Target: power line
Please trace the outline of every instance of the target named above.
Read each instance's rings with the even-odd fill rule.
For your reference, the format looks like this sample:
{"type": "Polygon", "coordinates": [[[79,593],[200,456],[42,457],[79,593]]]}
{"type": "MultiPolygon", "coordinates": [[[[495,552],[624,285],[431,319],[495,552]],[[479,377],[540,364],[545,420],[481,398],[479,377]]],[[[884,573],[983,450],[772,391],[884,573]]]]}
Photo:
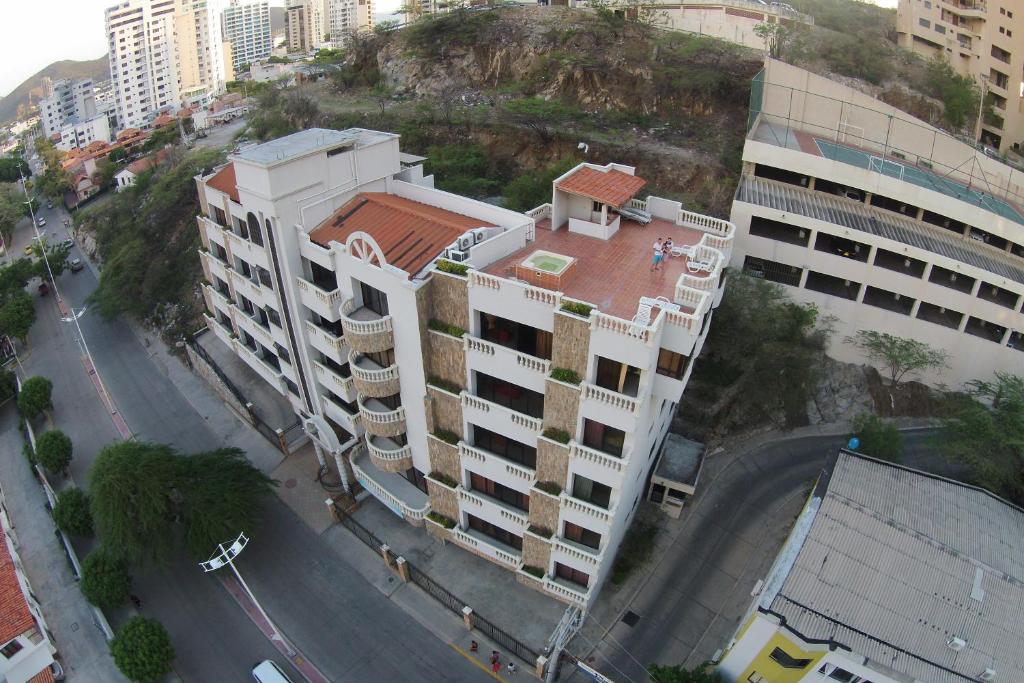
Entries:
{"type": "Polygon", "coordinates": [[[623,676],[628,681],[632,683],[638,683],[625,672],[618,668],[610,659],[610,658],[600,652],[595,644],[590,641],[582,632],[582,630],[576,634],[589,644],[591,647],[593,652],[604,659],[610,667],[623,676]]]}

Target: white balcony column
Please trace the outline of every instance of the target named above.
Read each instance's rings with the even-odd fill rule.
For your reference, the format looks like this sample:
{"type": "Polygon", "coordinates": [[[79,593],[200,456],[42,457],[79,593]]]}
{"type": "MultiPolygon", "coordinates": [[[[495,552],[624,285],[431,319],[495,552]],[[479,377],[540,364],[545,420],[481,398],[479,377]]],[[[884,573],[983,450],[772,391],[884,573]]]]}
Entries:
{"type": "Polygon", "coordinates": [[[933,263],[927,262],[924,269],[921,277],[924,281],[928,281],[930,277],[933,267],[933,263]]]}
{"type": "Polygon", "coordinates": [[[971,297],[977,297],[980,290],[982,284],[982,280],[978,277],[975,281],[971,291],[971,297]]]}
{"type": "Polygon", "coordinates": [[[867,284],[861,283],[859,286],[858,293],[856,299],[856,303],[862,303],[867,289],[867,284]]]}
{"type": "MultiPolygon", "coordinates": [[[[804,267],[802,270],[798,287],[801,288],[805,288],[810,268],[804,267]]],[[[812,234],[812,242],[814,236],[812,234]]]]}
{"type": "Polygon", "coordinates": [[[1005,347],[1008,343],[1011,335],[1013,331],[1011,327],[1007,327],[1000,341],[1000,345],[1005,347]]]}
{"type": "Polygon", "coordinates": [[[607,226],[608,210],[608,205],[603,203],[602,202],[601,215],[601,226],[607,226]]]}
{"type": "Polygon", "coordinates": [[[1016,311],[1021,311],[1022,302],[1024,302],[1024,295],[1019,295],[1015,301],[1013,308],[1016,311]]]}
{"type": "Polygon", "coordinates": [[[321,469],[326,467],[326,462],[322,447],[314,438],[312,441],[317,459],[321,469]]]}
{"type": "Polygon", "coordinates": [[[336,466],[338,470],[341,483],[345,492],[350,494],[351,490],[350,484],[343,457],[341,453],[337,451],[332,451],[332,453],[336,466]]]}
{"type": "Polygon", "coordinates": [[[869,245],[869,252],[866,263],[871,264],[869,265],[874,265],[878,247],[877,245],[869,245]]]}
{"type": "Polygon", "coordinates": [[[909,314],[911,318],[916,318],[921,304],[921,299],[916,299],[909,314]]]}

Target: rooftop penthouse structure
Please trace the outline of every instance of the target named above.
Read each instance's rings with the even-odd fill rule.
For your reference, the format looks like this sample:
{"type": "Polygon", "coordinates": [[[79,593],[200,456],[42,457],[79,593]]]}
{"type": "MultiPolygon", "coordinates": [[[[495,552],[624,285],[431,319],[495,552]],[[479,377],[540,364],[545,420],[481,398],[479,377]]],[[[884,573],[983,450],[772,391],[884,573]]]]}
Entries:
{"type": "Polygon", "coordinates": [[[975,378],[989,378],[995,371],[1018,372],[1024,354],[1024,174],[929,125],[860,92],[773,59],[755,79],[741,177],[730,216],[738,231],[731,265],[755,276],[779,283],[798,301],[812,303],[837,321],[829,354],[843,361],[864,362],[864,358],[844,338],[866,328],[920,340],[949,353],[949,368],[924,377],[926,381],[956,386],[975,378]]]}
{"type": "Polygon", "coordinates": [[[419,158],[400,152],[398,135],[373,131],[311,129],[240,151],[225,166],[200,177],[202,254],[208,325],[219,338],[293,405],[320,457],[351,487],[363,489],[410,523],[516,573],[519,581],[562,601],[585,606],[598,591],[648,482],[721,294],[733,236],[731,223],[684,211],[677,202],[639,195],[645,183],[630,166],[581,164],[553,182],[551,202],[523,214],[435,189],[419,158]],[[659,237],[672,239],[677,252],[652,271],[652,245],[659,237]]]}

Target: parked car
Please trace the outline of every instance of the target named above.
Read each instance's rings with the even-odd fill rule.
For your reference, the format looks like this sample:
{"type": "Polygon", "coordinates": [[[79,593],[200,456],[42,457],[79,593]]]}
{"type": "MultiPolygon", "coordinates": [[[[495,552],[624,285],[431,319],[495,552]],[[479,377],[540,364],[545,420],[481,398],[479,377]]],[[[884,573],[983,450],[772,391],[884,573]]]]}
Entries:
{"type": "Polygon", "coordinates": [[[34,248],[31,244],[26,246],[24,250],[24,254],[27,256],[32,256],[34,252],[34,248]]]}
{"type": "Polygon", "coordinates": [[[73,258],[69,263],[70,269],[72,273],[80,271],[84,268],[84,264],[80,258],[73,258]]]}
{"type": "Polygon", "coordinates": [[[38,291],[41,296],[47,296],[49,289],[48,283],[44,282],[38,286],[38,291]]]}
{"type": "Polygon", "coordinates": [[[276,663],[271,660],[264,660],[255,666],[252,670],[252,675],[255,681],[259,683],[290,683],[292,682],[276,663]]]}
{"type": "Polygon", "coordinates": [[[53,209],[53,204],[52,200],[48,201],[47,202],[47,209],[53,209]]]}
{"type": "Polygon", "coordinates": [[[37,225],[41,227],[46,225],[46,221],[44,217],[40,216],[36,218],[37,225]]]}
{"type": "Polygon", "coordinates": [[[74,241],[70,238],[64,240],[61,244],[62,249],[63,248],[69,248],[69,249],[74,246],[74,241]]]}

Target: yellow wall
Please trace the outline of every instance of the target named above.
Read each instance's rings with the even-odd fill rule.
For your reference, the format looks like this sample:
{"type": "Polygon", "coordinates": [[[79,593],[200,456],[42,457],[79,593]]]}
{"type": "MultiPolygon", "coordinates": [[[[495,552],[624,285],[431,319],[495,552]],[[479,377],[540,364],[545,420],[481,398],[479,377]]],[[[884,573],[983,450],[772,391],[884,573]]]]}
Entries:
{"type": "Polygon", "coordinates": [[[807,651],[800,648],[779,631],[770,639],[739,678],[738,681],[746,681],[754,671],[764,677],[766,683],[798,683],[809,672],[815,669],[819,660],[827,654],[827,650],[807,651]],[[795,659],[808,659],[813,660],[803,669],[791,669],[782,667],[768,656],[777,646],[795,659]]]}

